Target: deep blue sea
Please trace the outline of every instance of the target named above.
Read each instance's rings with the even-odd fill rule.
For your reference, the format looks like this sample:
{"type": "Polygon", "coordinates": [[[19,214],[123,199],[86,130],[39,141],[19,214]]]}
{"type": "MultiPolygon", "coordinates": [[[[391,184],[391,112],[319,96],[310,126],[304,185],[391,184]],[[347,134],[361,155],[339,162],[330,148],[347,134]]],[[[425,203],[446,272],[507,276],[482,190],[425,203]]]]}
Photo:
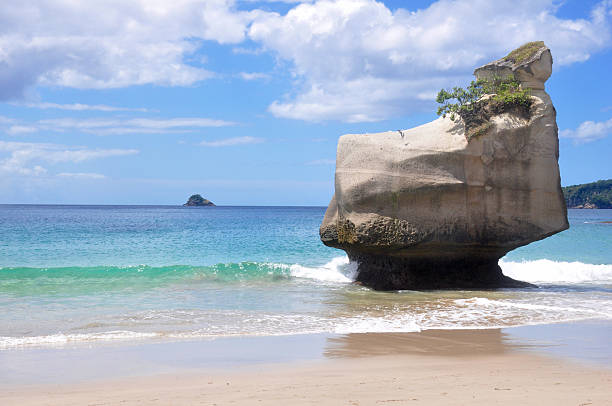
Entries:
{"type": "Polygon", "coordinates": [[[175,340],[247,335],[276,335],[317,333],[386,332],[418,331],[426,329],[493,328],[591,319],[612,320],[612,223],[612,210],[569,210],[570,230],[513,251],[500,261],[503,271],[511,277],[536,283],[539,288],[491,291],[376,292],[352,283],[355,268],[341,251],[325,247],[319,240],[318,229],[326,208],[318,207],[221,207],[0,205],[0,349],[128,340],[175,340]]]}

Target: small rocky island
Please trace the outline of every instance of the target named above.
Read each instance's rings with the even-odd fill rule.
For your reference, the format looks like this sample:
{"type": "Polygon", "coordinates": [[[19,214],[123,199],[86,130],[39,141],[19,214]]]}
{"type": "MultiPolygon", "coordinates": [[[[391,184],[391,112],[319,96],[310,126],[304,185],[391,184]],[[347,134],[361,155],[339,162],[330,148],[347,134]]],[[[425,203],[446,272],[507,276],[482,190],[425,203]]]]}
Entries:
{"type": "Polygon", "coordinates": [[[203,198],[202,196],[198,194],[193,194],[195,195],[190,196],[188,200],[183,206],[215,206],[215,204],[207,199],[203,198]]]}
{"type": "MultiPolygon", "coordinates": [[[[351,261],[357,263],[357,281],[378,290],[524,287],[530,285],[504,276],[497,261],[511,250],[557,233],[569,227],[565,201],[561,189],[558,162],[558,132],[555,109],[543,85],[552,73],[552,53],[541,41],[524,45],[503,58],[476,69],[474,73],[478,81],[510,79],[528,100],[527,107],[516,108],[512,101],[506,109],[504,102],[485,108],[474,126],[462,114],[446,116],[412,129],[374,134],[350,134],[339,137],[335,177],[335,192],[320,228],[320,238],[325,245],[345,250],[351,261]]],[[[496,100],[495,95],[488,94],[478,100],[496,100]]],[[[508,100],[513,101],[515,94],[510,94],[508,100]]]]}

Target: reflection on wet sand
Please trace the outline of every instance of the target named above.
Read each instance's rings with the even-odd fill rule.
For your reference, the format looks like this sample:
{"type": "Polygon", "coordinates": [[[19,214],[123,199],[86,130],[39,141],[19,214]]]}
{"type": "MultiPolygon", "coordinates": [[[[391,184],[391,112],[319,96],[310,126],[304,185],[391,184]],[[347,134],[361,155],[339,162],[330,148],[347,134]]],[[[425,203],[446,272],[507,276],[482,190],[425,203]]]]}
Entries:
{"type": "Polygon", "coordinates": [[[407,354],[439,356],[472,356],[498,354],[514,349],[522,345],[517,343],[510,343],[506,338],[507,334],[500,329],[490,329],[486,330],[430,330],[412,333],[375,333],[351,334],[328,337],[324,355],[329,358],[350,358],[407,354]]]}
{"type": "Polygon", "coordinates": [[[609,339],[612,326],[608,320],[594,320],[586,322],[527,326],[499,329],[461,330],[427,330],[419,332],[397,333],[365,333],[328,336],[325,341],[325,346],[322,351],[324,357],[331,359],[344,358],[361,358],[375,356],[416,355],[448,357],[475,357],[528,351],[562,358],[589,365],[612,368],[612,347],[609,339]]]}

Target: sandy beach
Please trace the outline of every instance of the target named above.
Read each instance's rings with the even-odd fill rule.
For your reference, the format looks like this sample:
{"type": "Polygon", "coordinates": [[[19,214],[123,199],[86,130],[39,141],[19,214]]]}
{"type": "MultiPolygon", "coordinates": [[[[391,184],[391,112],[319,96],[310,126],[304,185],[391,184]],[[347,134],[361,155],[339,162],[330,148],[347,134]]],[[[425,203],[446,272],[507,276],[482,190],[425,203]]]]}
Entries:
{"type": "MultiPolygon", "coordinates": [[[[612,367],[581,362],[578,358],[552,356],[545,348],[559,346],[562,341],[535,344],[528,340],[510,339],[502,329],[487,330],[427,331],[419,333],[385,334],[354,334],[325,337],[319,351],[305,350],[310,356],[270,363],[265,360],[278,344],[278,352],[299,351],[298,346],[315,338],[261,338],[249,343],[242,339],[226,340],[224,345],[214,344],[217,360],[227,356],[228,363],[213,362],[210,354],[200,357],[196,364],[185,362],[170,372],[160,373],[161,369],[143,364],[139,369],[122,373],[118,365],[133,362],[129,357],[108,363],[109,355],[125,347],[66,349],[46,350],[48,356],[40,358],[39,368],[49,367],[50,358],[62,357],[63,370],[50,382],[21,381],[0,386],[0,404],[13,405],[123,405],[146,404],[183,405],[254,405],[386,405],[420,404],[429,405],[518,405],[612,405],[612,367]],[[83,378],[81,369],[98,369],[99,375],[83,378]],[[244,356],[250,353],[261,353],[261,358],[244,356]],[[232,353],[237,354],[242,361],[232,358],[232,353]],[[117,368],[117,376],[113,376],[113,368],[117,368]]],[[[188,357],[195,345],[204,349],[213,342],[158,344],[146,351],[166,350],[168,357],[181,360],[198,359],[198,354],[188,357]]],[[[24,350],[13,362],[20,356],[25,360],[29,350],[24,350]]]]}
{"type": "Polygon", "coordinates": [[[473,1],[469,0],[0,0],[0,406],[123,406],[128,405],[287,406],[421,405],[612,406],[612,39],[612,0],[473,1]]]}

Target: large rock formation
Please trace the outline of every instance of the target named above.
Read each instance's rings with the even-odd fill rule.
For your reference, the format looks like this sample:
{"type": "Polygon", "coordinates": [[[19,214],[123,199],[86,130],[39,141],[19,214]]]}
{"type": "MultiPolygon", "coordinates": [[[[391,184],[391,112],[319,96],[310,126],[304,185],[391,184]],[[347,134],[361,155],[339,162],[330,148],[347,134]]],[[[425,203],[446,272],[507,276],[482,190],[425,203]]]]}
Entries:
{"type": "Polygon", "coordinates": [[[544,238],[568,228],[567,212],[560,185],[556,112],[543,85],[552,72],[551,51],[541,42],[526,51],[522,48],[502,59],[476,69],[476,78],[512,75],[531,90],[531,107],[527,118],[508,111],[493,116],[485,134],[467,140],[463,121],[441,118],[413,129],[373,134],[351,134],[342,136],[338,143],[334,194],[320,229],[323,244],[345,250],[351,260],[358,263],[358,282],[380,290],[519,287],[528,285],[504,276],[497,261],[510,250],[544,238]]]}

